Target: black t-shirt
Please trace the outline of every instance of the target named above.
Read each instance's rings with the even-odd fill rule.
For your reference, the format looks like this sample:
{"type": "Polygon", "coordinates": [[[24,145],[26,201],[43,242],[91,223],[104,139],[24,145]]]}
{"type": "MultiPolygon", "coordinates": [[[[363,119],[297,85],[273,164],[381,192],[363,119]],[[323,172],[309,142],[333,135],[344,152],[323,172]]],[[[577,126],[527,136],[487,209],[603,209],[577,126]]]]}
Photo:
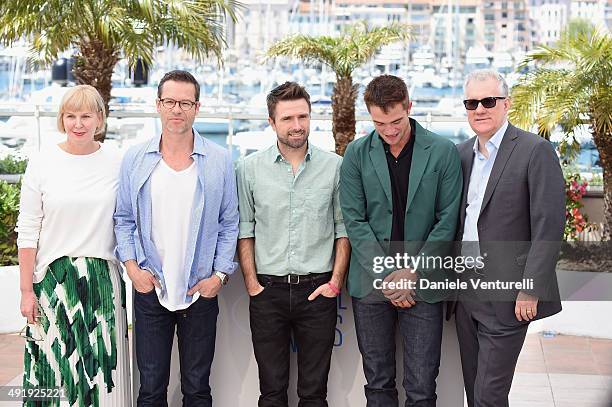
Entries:
{"type": "MultiPolygon", "coordinates": [[[[409,183],[409,178],[413,154],[415,138],[415,121],[409,118],[410,122],[411,132],[409,140],[396,159],[391,152],[389,145],[382,140],[387,161],[390,177],[392,193],[392,202],[393,208],[391,238],[391,242],[402,242],[404,239],[404,225],[409,183]]],[[[403,245],[393,245],[390,249],[390,254],[394,254],[398,252],[403,252],[403,245]]]]}

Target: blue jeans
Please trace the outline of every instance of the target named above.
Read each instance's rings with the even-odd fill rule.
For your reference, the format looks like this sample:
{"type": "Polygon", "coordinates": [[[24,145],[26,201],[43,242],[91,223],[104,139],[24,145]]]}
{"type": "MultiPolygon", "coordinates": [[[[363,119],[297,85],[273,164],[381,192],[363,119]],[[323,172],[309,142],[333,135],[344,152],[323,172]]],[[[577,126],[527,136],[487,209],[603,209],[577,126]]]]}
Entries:
{"type": "Polygon", "coordinates": [[[365,394],[367,401],[367,407],[395,407],[399,405],[395,379],[396,375],[396,326],[399,326],[399,332],[402,340],[404,377],[403,384],[406,394],[405,407],[436,407],[436,379],[439,369],[441,349],[443,318],[443,303],[430,304],[419,300],[412,308],[397,308],[388,301],[374,300],[372,295],[361,299],[353,297],[352,301],[358,344],[362,356],[364,373],[366,378],[365,394]]]}
{"type": "Polygon", "coordinates": [[[217,298],[200,298],[184,310],[172,312],[161,306],[154,289],[151,293],[135,293],[134,302],[135,319],[134,328],[137,362],[140,375],[140,387],[137,402],[137,407],[167,407],[167,388],[169,383],[171,355],[176,325],[177,332],[180,366],[181,388],[183,396],[183,407],[199,406],[212,407],[212,400],[209,379],[215,346],[217,316],[219,311],[217,298]]]}

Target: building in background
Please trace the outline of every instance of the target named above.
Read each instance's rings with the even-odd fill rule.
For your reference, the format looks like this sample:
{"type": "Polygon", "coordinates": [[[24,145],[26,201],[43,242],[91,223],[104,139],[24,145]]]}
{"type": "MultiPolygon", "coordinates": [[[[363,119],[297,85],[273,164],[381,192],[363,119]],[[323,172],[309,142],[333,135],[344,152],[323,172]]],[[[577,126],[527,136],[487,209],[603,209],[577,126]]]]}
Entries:
{"type": "Polygon", "coordinates": [[[262,55],[264,51],[276,41],[291,33],[289,23],[295,14],[294,5],[300,2],[296,0],[240,0],[244,7],[240,12],[241,20],[237,23],[231,23],[228,29],[228,45],[238,61],[247,61],[256,62],[262,55]]]}
{"type": "Polygon", "coordinates": [[[606,0],[571,0],[571,10],[570,12],[571,18],[579,18],[587,20],[601,28],[606,28],[606,20],[605,13],[606,7],[609,2],[606,0]]]}
{"type": "Polygon", "coordinates": [[[560,34],[568,22],[571,16],[571,0],[531,0],[530,9],[530,17],[532,21],[532,36],[534,44],[543,45],[553,45],[560,38],[560,34]]]}
{"type": "Polygon", "coordinates": [[[258,63],[262,54],[272,43],[292,33],[301,33],[311,35],[334,35],[340,32],[344,26],[362,20],[373,26],[383,26],[393,22],[408,24],[412,29],[413,36],[409,44],[396,44],[383,48],[373,64],[381,69],[389,69],[401,64],[413,63],[414,54],[433,53],[436,64],[442,67],[456,67],[464,64],[469,50],[470,54],[487,55],[491,63],[495,55],[524,53],[537,44],[552,45],[558,40],[563,29],[572,18],[583,18],[609,30],[612,25],[612,0],[243,0],[245,7],[241,13],[243,19],[237,24],[230,23],[228,37],[229,53],[235,61],[258,63]]]}
{"type": "Polygon", "coordinates": [[[362,20],[368,21],[372,26],[381,26],[393,22],[397,22],[411,25],[413,37],[410,43],[410,48],[413,49],[417,48],[421,45],[429,43],[431,30],[431,18],[433,10],[433,0],[335,0],[335,10],[337,21],[344,24],[362,20]]]}
{"type": "Polygon", "coordinates": [[[481,0],[432,0],[433,5],[431,18],[432,30],[431,48],[437,58],[445,68],[455,67],[458,62],[462,62],[468,50],[483,43],[483,20],[481,10],[481,0]]]}
{"type": "Polygon", "coordinates": [[[484,47],[491,52],[503,52],[526,51],[531,49],[533,43],[531,33],[528,4],[528,0],[483,0],[481,3],[481,11],[483,15],[484,23],[484,47]]]}

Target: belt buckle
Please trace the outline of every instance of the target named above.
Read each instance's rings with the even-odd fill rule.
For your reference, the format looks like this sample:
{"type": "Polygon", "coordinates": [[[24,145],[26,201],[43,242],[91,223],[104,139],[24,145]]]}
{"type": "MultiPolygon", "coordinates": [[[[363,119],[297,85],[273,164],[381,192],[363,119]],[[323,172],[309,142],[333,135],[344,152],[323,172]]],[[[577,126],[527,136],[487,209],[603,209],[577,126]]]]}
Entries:
{"type": "Polygon", "coordinates": [[[300,280],[300,275],[290,274],[287,277],[287,283],[290,284],[299,284],[300,280]]]}

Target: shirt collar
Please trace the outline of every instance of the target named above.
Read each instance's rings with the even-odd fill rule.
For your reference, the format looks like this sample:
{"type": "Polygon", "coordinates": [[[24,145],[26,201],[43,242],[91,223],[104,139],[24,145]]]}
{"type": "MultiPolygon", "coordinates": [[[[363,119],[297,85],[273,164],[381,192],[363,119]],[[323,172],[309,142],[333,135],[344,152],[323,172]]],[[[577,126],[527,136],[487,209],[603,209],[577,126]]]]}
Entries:
{"type": "MultiPolygon", "coordinates": [[[[278,141],[271,149],[272,152],[274,152],[274,163],[284,160],[286,161],[282,155],[279,148],[278,147],[278,141]]],[[[307,151],[305,157],[305,161],[310,161],[312,153],[312,146],[308,141],[307,143],[307,151]]]]}
{"type": "MultiPolygon", "coordinates": [[[[504,135],[508,127],[508,120],[505,120],[504,124],[500,127],[496,133],[487,141],[486,146],[493,146],[497,150],[498,150],[502,141],[504,135]]],[[[475,153],[478,152],[478,144],[479,140],[477,136],[473,146],[473,150],[475,153]]]]}
{"type": "MultiPolygon", "coordinates": [[[[194,137],[194,141],[193,154],[198,154],[204,156],[206,155],[205,142],[203,137],[201,137],[195,128],[192,128],[192,132],[194,137]]],[[[161,134],[152,139],[149,144],[146,150],[147,153],[160,153],[161,134]]]]}

